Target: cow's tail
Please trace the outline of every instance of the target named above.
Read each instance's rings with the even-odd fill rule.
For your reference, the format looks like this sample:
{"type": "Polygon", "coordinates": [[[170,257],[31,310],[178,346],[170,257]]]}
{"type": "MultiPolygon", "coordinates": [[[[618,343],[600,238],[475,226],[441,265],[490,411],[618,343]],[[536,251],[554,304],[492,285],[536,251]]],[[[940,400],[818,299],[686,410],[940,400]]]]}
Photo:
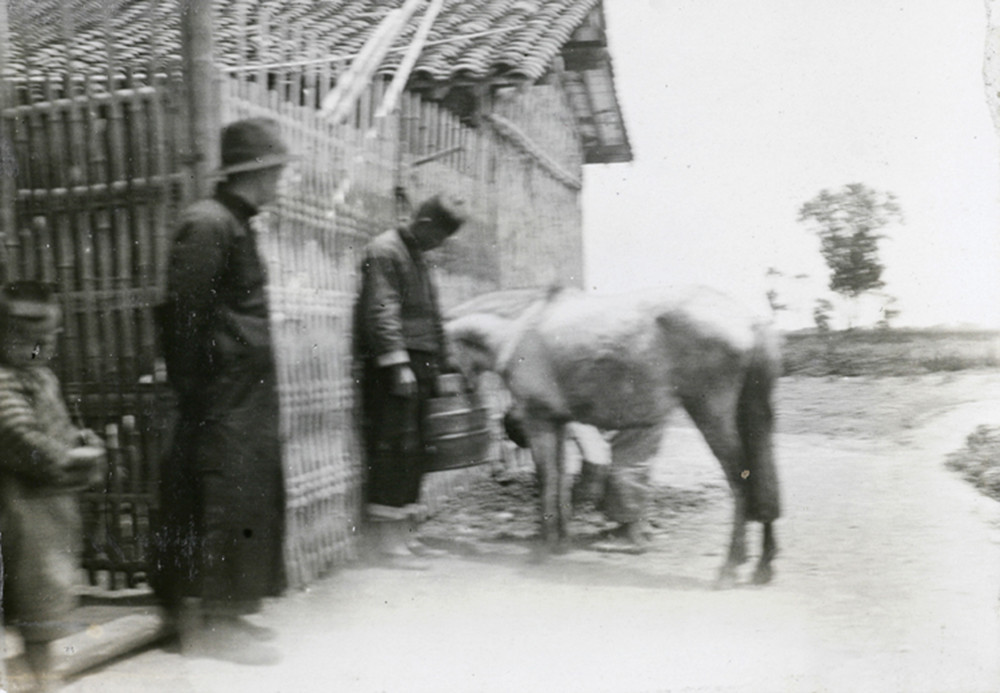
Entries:
{"type": "Polygon", "coordinates": [[[772,521],[780,515],[780,490],[774,456],[774,414],[772,404],[773,391],[780,372],[780,360],[776,338],[768,328],[761,326],[755,328],[754,345],[745,371],[737,409],[737,426],[744,453],[746,467],[744,474],[747,505],[747,519],[767,523],[772,521]]]}

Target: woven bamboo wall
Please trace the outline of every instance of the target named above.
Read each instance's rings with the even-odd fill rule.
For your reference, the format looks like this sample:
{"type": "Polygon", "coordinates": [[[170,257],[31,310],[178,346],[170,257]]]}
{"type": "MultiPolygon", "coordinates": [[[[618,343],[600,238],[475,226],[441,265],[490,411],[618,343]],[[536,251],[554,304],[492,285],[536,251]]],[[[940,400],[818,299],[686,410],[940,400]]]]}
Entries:
{"type": "Polygon", "coordinates": [[[439,272],[441,300],[445,306],[453,305],[479,293],[499,287],[502,259],[498,252],[496,214],[500,199],[493,185],[493,170],[498,140],[487,130],[474,130],[461,124],[458,119],[434,103],[425,101],[418,94],[406,93],[401,104],[400,180],[414,203],[438,191],[444,190],[460,195],[466,200],[471,219],[440,249],[429,253],[429,263],[439,272]],[[452,152],[440,157],[441,152],[452,152]]]}
{"type": "Polygon", "coordinates": [[[277,211],[268,218],[258,218],[261,250],[269,265],[269,297],[281,403],[281,426],[288,502],[286,553],[292,584],[303,584],[328,570],[333,563],[351,558],[354,545],[351,535],[359,521],[360,466],[359,452],[353,429],[353,386],[350,367],[351,309],[355,291],[355,270],[361,250],[374,227],[393,224],[392,210],[379,205],[369,191],[393,189],[394,161],[379,137],[366,142],[362,132],[354,128],[334,127],[321,119],[316,109],[279,98],[260,84],[230,77],[223,82],[223,121],[262,115],[277,120],[292,150],[307,155],[292,168],[277,211]],[[334,201],[349,169],[357,182],[341,205],[334,201]]]}
{"type": "Polygon", "coordinates": [[[542,84],[512,92],[507,97],[496,101],[493,112],[498,118],[486,121],[497,140],[494,189],[503,203],[497,210],[498,245],[500,261],[499,286],[504,288],[539,286],[555,283],[572,286],[583,286],[582,211],[580,201],[583,157],[572,114],[561,92],[554,85],[542,84]]]}
{"type": "Polygon", "coordinates": [[[566,92],[562,90],[554,77],[536,85],[501,91],[493,100],[491,112],[516,124],[528,138],[544,145],[544,154],[552,159],[569,173],[577,177],[581,176],[584,157],[575,115],[570,105],[566,92]]]}
{"type": "MultiPolygon", "coordinates": [[[[293,583],[304,584],[354,554],[355,531],[360,521],[361,457],[353,421],[354,397],[350,343],[351,318],[361,250],[374,235],[395,225],[405,209],[397,208],[394,189],[402,184],[413,203],[442,188],[467,198],[472,217],[460,235],[430,258],[446,306],[496,287],[497,273],[495,211],[499,203],[491,186],[491,170],[497,143],[491,135],[465,129],[453,116],[411,94],[405,95],[398,114],[377,123],[372,116],[385,85],[377,82],[364,94],[349,125],[333,126],[294,93],[279,94],[237,74],[223,81],[223,121],[262,115],[276,119],[292,149],[306,155],[293,166],[276,212],[260,223],[262,253],[269,259],[269,289],[282,411],[282,428],[288,497],[288,562],[293,583]]],[[[429,478],[431,499],[466,480],[468,471],[429,478]]]]}

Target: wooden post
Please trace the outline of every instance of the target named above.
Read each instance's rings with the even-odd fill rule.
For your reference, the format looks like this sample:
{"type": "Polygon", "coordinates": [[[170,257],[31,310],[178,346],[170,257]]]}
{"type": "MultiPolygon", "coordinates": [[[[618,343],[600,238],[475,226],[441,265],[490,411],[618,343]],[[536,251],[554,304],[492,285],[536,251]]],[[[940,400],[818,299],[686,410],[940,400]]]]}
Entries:
{"type": "MultiPolygon", "coordinates": [[[[7,135],[5,110],[14,105],[8,86],[3,80],[8,60],[8,50],[12,33],[10,32],[7,9],[7,0],[0,0],[0,282],[6,281],[9,275],[7,251],[8,234],[15,234],[15,210],[16,163],[13,143],[7,135]]],[[[0,660],[0,690],[6,687],[6,677],[0,660]]],[[[0,642],[0,655],[3,651],[3,646],[0,642]]],[[[0,565],[0,578],[2,578],[2,565],[0,565]]]]}
{"type": "MultiPolygon", "coordinates": [[[[0,0],[0,281],[6,281],[8,272],[6,248],[7,234],[14,232],[14,197],[12,193],[15,182],[15,174],[13,170],[13,143],[7,140],[4,111],[9,105],[7,95],[7,86],[3,80],[7,63],[7,52],[11,35],[9,28],[7,9],[7,0],[0,0]]],[[[0,690],[9,690],[6,666],[6,638],[0,638],[0,690]]],[[[4,572],[2,557],[0,557],[0,594],[2,596],[4,572]]],[[[2,609],[0,606],[0,632],[4,627],[2,609]]],[[[4,539],[0,535],[0,543],[4,539]]]]}
{"type": "Polygon", "coordinates": [[[207,196],[211,191],[212,173],[218,166],[219,158],[220,108],[219,84],[213,58],[213,20],[210,0],[182,0],[181,5],[183,62],[187,85],[188,135],[192,154],[190,164],[194,181],[194,192],[197,197],[207,196]]]}

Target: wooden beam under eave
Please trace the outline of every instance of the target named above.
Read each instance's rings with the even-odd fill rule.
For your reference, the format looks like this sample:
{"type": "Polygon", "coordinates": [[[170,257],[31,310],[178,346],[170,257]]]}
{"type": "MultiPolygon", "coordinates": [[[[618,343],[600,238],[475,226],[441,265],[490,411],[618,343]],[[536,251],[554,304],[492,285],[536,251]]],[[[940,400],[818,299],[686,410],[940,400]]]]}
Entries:
{"type": "Polygon", "coordinates": [[[561,51],[565,70],[576,72],[601,69],[605,67],[609,58],[607,50],[600,46],[587,46],[567,44],[561,51]]]}
{"type": "Polygon", "coordinates": [[[633,160],[631,148],[627,145],[596,145],[585,147],[584,156],[584,164],[627,163],[633,160]]]}

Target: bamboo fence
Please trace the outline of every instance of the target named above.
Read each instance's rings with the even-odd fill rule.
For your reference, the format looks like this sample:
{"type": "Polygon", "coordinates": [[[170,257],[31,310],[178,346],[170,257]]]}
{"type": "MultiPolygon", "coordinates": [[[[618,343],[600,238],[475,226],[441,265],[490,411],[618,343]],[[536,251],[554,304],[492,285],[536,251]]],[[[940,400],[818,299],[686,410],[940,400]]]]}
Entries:
{"type": "MultiPolygon", "coordinates": [[[[212,117],[217,124],[248,116],[274,117],[300,161],[292,167],[276,210],[257,219],[262,254],[267,258],[288,498],[287,561],[293,584],[303,585],[353,556],[361,518],[362,464],[353,418],[355,399],[351,357],[351,318],[361,250],[374,235],[397,224],[423,196],[444,189],[467,198],[472,218],[460,234],[430,258],[446,308],[494,288],[581,283],[579,184],[582,156],[568,109],[558,89],[548,84],[518,90],[477,127],[470,127],[435,103],[412,92],[403,92],[394,111],[378,113],[389,83],[379,77],[364,89],[342,123],[332,123],[319,109],[348,66],[343,58],[318,55],[312,29],[258,15],[216,44],[232,65],[195,90],[185,89],[182,62],[154,51],[155,61],[140,66],[117,64],[113,36],[106,40],[107,68],[103,74],[76,74],[69,54],[65,73],[0,83],[0,132],[11,144],[18,166],[16,184],[7,188],[2,219],[13,219],[3,230],[4,278],[37,278],[56,282],[66,318],[57,369],[78,422],[105,434],[111,451],[106,486],[86,495],[86,566],[92,578],[114,587],[143,580],[149,525],[154,521],[157,462],[169,428],[170,397],[162,379],[151,312],[160,295],[172,222],[179,208],[205,188],[205,162],[214,159],[218,142],[191,143],[191,93],[200,94],[198,109],[219,107],[200,127],[203,140],[212,117]],[[262,64],[256,51],[263,45],[282,45],[284,62],[262,64]]],[[[484,469],[429,474],[426,497],[431,507],[484,469]]],[[[246,15],[247,2],[216,5],[215,11],[246,15]]],[[[160,2],[152,2],[148,21],[162,21],[160,2]]],[[[63,16],[63,33],[72,34],[73,16],[63,16]]],[[[504,396],[494,392],[498,418],[504,396]]]]}
{"type": "MultiPolygon", "coordinates": [[[[180,75],[155,50],[144,65],[117,63],[113,35],[102,46],[107,63],[103,74],[74,71],[75,51],[94,51],[96,46],[69,46],[63,73],[36,71],[28,62],[28,79],[1,81],[0,138],[9,143],[18,171],[3,201],[3,280],[38,279],[56,284],[65,320],[55,366],[76,422],[104,434],[109,445],[108,475],[103,486],[83,495],[86,532],[84,564],[93,580],[113,587],[136,584],[145,577],[148,529],[155,513],[156,462],[167,428],[164,412],[165,387],[157,376],[157,344],[151,308],[159,299],[170,224],[182,200],[189,196],[184,160],[188,149],[180,126],[184,122],[180,75]]],[[[14,16],[22,21],[12,28],[21,44],[30,48],[52,26],[22,15],[32,7],[24,4],[14,16]]],[[[79,15],[80,7],[65,5],[59,22],[63,35],[72,35],[75,22],[94,22],[94,17],[79,15]]],[[[158,19],[153,2],[147,20],[154,26],[158,19]]]]}
{"type": "Polygon", "coordinates": [[[142,556],[142,534],[119,535],[117,518],[129,516],[132,527],[148,526],[156,471],[154,463],[165,430],[159,405],[163,386],[157,382],[156,341],[151,308],[158,301],[170,220],[184,195],[184,178],[178,158],[180,136],[175,127],[180,104],[166,76],[145,84],[129,78],[110,91],[87,75],[78,80],[44,81],[21,93],[22,102],[3,109],[3,127],[19,164],[14,206],[15,227],[4,235],[6,279],[31,278],[56,283],[64,316],[57,368],[68,401],[79,423],[101,431],[129,420],[128,443],[142,454],[112,455],[107,488],[84,497],[86,513],[110,519],[106,528],[87,540],[86,565],[91,572],[114,569],[132,583],[142,576],[139,557],[120,561],[116,557],[142,556]]]}

